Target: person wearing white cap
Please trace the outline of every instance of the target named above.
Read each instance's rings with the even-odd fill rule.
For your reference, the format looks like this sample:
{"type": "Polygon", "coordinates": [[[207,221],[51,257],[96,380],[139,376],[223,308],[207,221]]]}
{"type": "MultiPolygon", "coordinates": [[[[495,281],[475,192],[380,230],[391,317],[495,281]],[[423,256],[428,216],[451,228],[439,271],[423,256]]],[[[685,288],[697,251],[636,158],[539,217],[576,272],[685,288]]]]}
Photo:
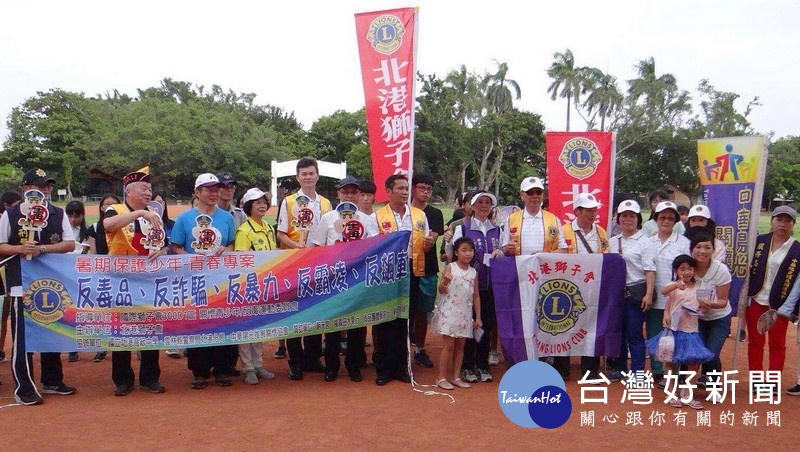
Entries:
{"type": "Polygon", "coordinates": [[[511,214],[501,227],[500,245],[505,255],[510,256],[535,254],[539,252],[566,252],[567,245],[564,239],[558,218],[551,213],[542,210],[542,204],[545,194],[544,182],[538,177],[531,176],[523,179],[520,185],[520,196],[524,204],[524,209],[511,214]]]}
{"type": "MultiPolygon", "coordinates": [[[[221,185],[219,179],[212,173],[202,173],[195,180],[196,206],[177,216],[170,239],[172,254],[201,254],[219,256],[225,251],[233,249],[236,229],[233,217],[230,213],[217,207],[221,185]]],[[[235,345],[216,347],[205,347],[189,348],[187,352],[188,366],[193,374],[192,389],[204,389],[207,385],[207,379],[213,375],[218,385],[224,387],[232,385],[230,376],[224,372],[229,371],[229,357],[232,352],[231,348],[239,350],[235,345]]]]}
{"type": "MultiPolygon", "coordinates": [[[[690,243],[688,239],[676,231],[676,226],[679,222],[679,216],[676,205],[670,201],[661,201],[655,208],[655,221],[658,227],[656,234],[650,237],[643,256],[643,267],[647,282],[654,281],[653,286],[657,295],[656,299],[647,313],[646,324],[647,339],[658,335],[662,331],[663,314],[668,296],[661,294],[661,288],[672,281],[672,261],[680,254],[690,254],[690,243]]],[[[663,363],[656,361],[651,355],[651,369],[655,382],[663,378],[663,363]]]]}
{"type": "MultiPolygon", "coordinates": [[[[358,210],[356,203],[360,195],[359,180],[349,176],[340,180],[337,186],[337,195],[340,201],[336,208],[323,215],[318,224],[313,227],[309,233],[307,244],[315,246],[326,246],[359,240],[377,235],[377,222],[358,210]]],[[[366,338],[366,327],[358,327],[347,330],[347,334],[345,354],[345,363],[350,381],[359,382],[364,379],[360,371],[361,365],[366,362],[365,342],[366,338]]],[[[334,382],[338,377],[338,372],[341,366],[339,355],[341,336],[339,331],[325,334],[325,341],[326,345],[324,353],[325,370],[323,378],[325,382],[334,382]]]]}
{"type": "MultiPolygon", "coordinates": [[[[234,251],[262,251],[273,250],[277,248],[277,244],[272,227],[265,222],[264,218],[270,207],[271,193],[263,191],[259,188],[251,188],[242,196],[243,213],[248,216],[235,232],[234,251]]],[[[241,359],[243,367],[242,372],[243,379],[246,384],[259,384],[259,378],[269,380],[275,378],[275,374],[264,368],[263,359],[263,346],[262,342],[238,344],[238,355],[241,359]]]]}
{"type": "MultiPolygon", "coordinates": [[[[609,243],[606,231],[595,223],[597,216],[597,209],[602,205],[591,193],[579,193],[573,200],[573,211],[575,215],[573,222],[562,226],[562,231],[567,244],[569,253],[578,254],[608,253],[609,249],[609,243]]],[[[581,374],[582,378],[588,373],[587,379],[592,380],[599,378],[599,373],[600,358],[593,356],[581,356],[581,374]]],[[[569,372],[569,357],[556,357],[553,364],[562,371],[569,372]]]]}
{"type": "MultiPolygon", "coordinates": [[[[764,334],[759,333],[757,326],[759,317],[771,308],[787,315],[785,304],[797,303],[799,271],[796,267],[800,261],[800,243],[792,237],[797,214],[795,210],[788,206],[779,206],[772,211],[771,232],[757,237],[755,251],[751,262],[748,292],[749,303],[746,309],[746,316],[748,343],[748,365],[751,372],[764,370],[764,345],[768,342],[769,346],[767,370],[772,371],[783,371],[786,353],[785,342],[789,319],[784,315],[778,316],[772,327],[764,334]]],[[[800,395],[800,388],[796,387],[790,389],[790,395],[800,395]]],[[[797,316],[798,309],[797,304],[788,312],[797,316]]]]}
{"type": "Polygon", "coordinates": [[[709,233],[714,239],[714,253],[712,257],[724,263],[726,260],[726,247],[724,242],[716,238],[716,224],[711,218],[711,213],[709,208],[701,204],[690,207],[687,218],[687,228],[684,235],[691,240],[693,234],[699,230],[703,230],[709,233]]]}
{"type": "Polygon", "coordinates": [[[479,341],[472,338],[467,339],[464,349],[464,356],[461,364],[463,381],[472,382],[491,382],[493,379],[489,371],[490,336],[491,332],[496,326],[496,318],[494,298],[491,282],[489,259],[503,256],[503,251],[499,246],[500,228],[492,222],[489,216],[492,210],[497,204],[497,199],[491,192],[479,191],[470,199],[471,215],[461,226],[445,233],[446,249],[448,256],[452,262],[452,244],[462,236],[468,237],[475,243],[475,252],[470,265],[477,270],[480,302],[480,312],[484,332],[479,341]]]}
{"type": "Polygon", "coordinates": [[[628,199],[621,202],[617,208],[617,223],[620,227],[622,232],[610,239],[610,252],[622,255],[626,263],[626,281],[625,298],[623,306],[623,339],[621,343],[621,352],[619,358],[608,358],[608,364],[615,370],[608,378],[612,381],[620,381],[623,377],[622,372],[633,371],[644,371],[646,357],[643,330],[646,313],[651,307],[654,281],[650,280],[648,285],[643,267],[643,254],[646,246],[650,241],[641,231],[642,219],[640,206],[636,201],[628,199]],[[627,356],[630,352],[630,369],[627,364],[627,356]]]}

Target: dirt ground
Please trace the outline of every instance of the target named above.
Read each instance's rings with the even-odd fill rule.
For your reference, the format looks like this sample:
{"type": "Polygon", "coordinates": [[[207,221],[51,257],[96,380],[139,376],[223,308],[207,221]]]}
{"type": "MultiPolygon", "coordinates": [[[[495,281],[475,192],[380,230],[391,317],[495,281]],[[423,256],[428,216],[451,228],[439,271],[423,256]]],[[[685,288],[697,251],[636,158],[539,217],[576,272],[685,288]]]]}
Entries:
{"type": "MultiPolygon", "coordinates": [[[[113,397],[109,361],[92,363],[92,353],[82,353],[79,363],[64,362],[65,382],[78,388],[76,396],[46,395],[43,406],[23,406],[14,404],[9,362],[0,365],[0,435],[7,450],[89,450],[167,450],[272,449],[287,450],[418,449],[422,447],[449,450],[480,448],[500,450],[541,445],[553,450],[579,450],[586,446],[598,450],[665,450],[681,443],[703,445],[712,450],[732,446],[740,450],[763,450],[768,445],[776,450],[795,450],[800,398],[782,395],[781,405],[748,405],[745,383],[737,385],[737,404],[707,405],[712,427],[697,427],[697,413],[684,407],[686,426],[677,426],[673,417],[678,410],[661,404],[656,395],[653,405],[638,406],[620,403],[623,386],[616,384],[609,389],[609,404],[580,404],[581,387],[573,380],[567,382],[567,390],[573,402],[573,414],[565,426],[552,430],[518,428],[503,416],[497,401],[497,385],[506,367],[493,367],[494,383],[476,383],[472,389],[450,391],[455,400],[412,390],[412,386],[394,381],[383,387],[374,385],[375,369],[369,364],[364,370],[364,382],[350,383],[343,368],[337,381],[327,384],[319,373],[306,373],[303,381],[289,381],[286,361],[272,358],[277,343],[264,344],[265,367],[277,373],[277,379],[250,386],[237,379],[232,387],[192,390],[185,358],[177,360],[161,355],[162,382],[167,388],[166,394],[151,394],[137,389],[127,397],[113,397]],[[741,415],[746,411],[758,412],[757,426],[743,426],[741,415]],[[581,410],[595,412],[595,427],[581,426],[581,410]],[[767,411],[781,410],[781,426],[767,426],[767,411]],[[643,425],[625,425],[628,411],[641,411],[643,425]],[[649,417],[655,409],[665,414],[664,425],[651,427],[649,417]],[[720,413],[730,410],[735,414],[734,426],[720,425],[720,413]],[[616,424],[607,422],[617,416],[616,424]]],[[[787,370],[783,380],[784,389],[795,384],[798,357],[794,326],[789,326],[787,370]]],[[[422,384],[433,384],[437,370],[413,366],[415,379],[422,384]]],[[[428,351],[436,363],[442,340],[429,334],[428,351]]],[[[737,368],[746,375],[746,342],[739,345],[737,368]]],[[[730,367],[734,341],[729,337],[724,350],[724,366],[730,367]]],[[[579,373],[577,358],[573,358],[572,375],[579,373]]]]}
{"type": "MultiPolygon", "coordinates": [[[[272,358],[276,342],[264,343],[265,366],[277,374],[277,379],[250,386],[237,379],[229,388],[212,387],[192,391],[185,358],[177,360],[161,355],[162,381],[168,392],[153,395],[137,389],[127,397],[114,397],[110,371],[110,359],[100,363],[91,362],[92,353],[82,353],[80,362],[68,363],[63,355],[65,382],[78,388],[76,396],[46,395],[43,406],[15,405],[9,363],[0,363],[0,434],[4,450],[219,450],[224,447],[233,450],[332,450],[379,449],[404,450],[426,448],[448,450],[483,449],[493,450],[546,449],[553,450],[668,450],[679,446],[711,449],[732,448],[739,450],[795,450],[800,419],[800,398],[782,394],[780,405],[748,404],[746,342],[739,343],[737,366],[740,373],[735,406],[728,401],[716,406],[706,403],[712,427],[697,427],[697,412],[685,407],[685,426],[677,426],[674,418],[678,410],[662,404],[657,390],[652,405],[639,406],[620,402],[624,389],[618,382],[608,389],[609,404],[580,404],[581,388],[573,378],[565,385],[574,405],[572,415],[565,425],[553,430],[520,428],[505,418],[498,404],[497,387],[506,367],[493,367],[494,383],[477,383],[470,389],[447,392],[455,398],[423,394],[434,387],[413,387],[394,381],[381,388],[374,384],[375,371],[371,364],[364,369],[364,382],[350,383],[343,368],[337,381],[327,384],[319,373],[306,373],[303,381],[289,381],[286,361],[272,358]],[[744,411],[757,412],[757,425],[747,427],[741,422],[744,411]],[[780,427],[767,425],[767,411],[781,411],[780,427]],[[594,411],[595,427],[581,426],[581,412],[594,411]],[[643,425],[625,425],[629,412],[640,411],[643,425]],[[649,417],[654,410],[665,414],[663,426],[651,425],[649,417]],[[729,411],[734,413],[734,426],[720,424],[720,414],[729,411]]],[[[786,370],[782,381],[784,390],[796,383],[798,357],[795,327],[790,325],[787,341],[786,370]]],[[[437,370],[413,366],[415,381],[429,385],[434,383],[437,370]]],[[[441,339],[429,333],[427,349],[434,362],[438,362],[441,339]]],[[[730,369],[735,341],[729,338],[723,351],[723,366],[730,369]]],[[[572,358],[572,376],[579,374],[578,358],[572,358]]],[[[173,219],[183,209],[169,206],[173,219]]],[[[8,339],[5,352],[10,356],[8,339]]],[[[39,373],[37,356],[34,368],[39,373]]]]}

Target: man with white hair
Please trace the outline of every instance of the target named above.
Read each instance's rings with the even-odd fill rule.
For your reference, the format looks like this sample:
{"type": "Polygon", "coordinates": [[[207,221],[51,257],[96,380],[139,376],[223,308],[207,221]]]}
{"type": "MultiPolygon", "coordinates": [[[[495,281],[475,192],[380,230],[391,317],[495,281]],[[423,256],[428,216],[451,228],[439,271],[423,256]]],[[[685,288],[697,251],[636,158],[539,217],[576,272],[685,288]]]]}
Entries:
{"type": "MultiPolygon", "coordinates": [[[[152,196],[149,169],[146,167],[123,176],[125,195],[124,203],[111,205],[104,213],[103,226],[105,231],[110,255],[129,255],[146,256],[150,259],[154,259],[166,253],[167,247],[163,240],[159,249],[150,249],[144,246],[147,236],[146,231],[153,229],[161,229],[163,234],[163,222],[158,213],[147,208],[152,196]]],[[[115,384],[114,396],[125,396],[133,390],[135,375],[131,365],[131,351],[113,351],[112,356],[112,379],[115,384]]],[[[159,382],[160,375],[159,350],[142,350],[139,374],[140,388],[153,393],[162,393],[166,390],[159,382]]]]}

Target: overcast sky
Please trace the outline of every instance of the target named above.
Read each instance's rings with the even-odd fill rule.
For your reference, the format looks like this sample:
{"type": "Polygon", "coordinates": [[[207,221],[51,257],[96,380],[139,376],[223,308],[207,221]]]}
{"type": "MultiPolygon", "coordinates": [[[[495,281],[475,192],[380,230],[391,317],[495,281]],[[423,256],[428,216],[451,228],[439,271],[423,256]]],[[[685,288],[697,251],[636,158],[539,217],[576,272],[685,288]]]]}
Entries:
{"type": "MultiPolygon", "coordinates": [[[[257,94],[256,102],[292,110],[307,129],[318,118],[340,109],[355,111],[364,105],[354,22],[354,13],[419,5],[418,71],[442,75],[462,65],[479,72],[495,70],[494,60],[509,63],[508,77],[517,81],[523,90],[519,108],[541,114],[548,130],[564,130],[565,106],[563,100],[551,101],[546,90],[551,81],[545,72],[553,60],[553,53],[571,49],[579,66],[595,66],[618,77],[622,90],[636,74],[634,67],[642,58],[655,57],[657,75],[672,72],[681,88],[694,92],[700,80],[707,77],[717,89],[736,92],[746,100],[759,95],[762,105],[750,117],[756,131],[781,136],[800,134],[800,10],[794,2],[778,0],[747,1],[677,0],[666,2],[625,1],[572,1],[552,2],[419,0],[415,3],[383,0],[273,1],[43,1],[0,0],[0,137],[7,137],[6,121],[12,109],[39,91],[57,88],[94,95],[116,89],[134,96],[137,88],[156,86],[163,77],[257,94]]],[[[584,130],[581,120],[574,115],[572,130],[584,130]]]]}

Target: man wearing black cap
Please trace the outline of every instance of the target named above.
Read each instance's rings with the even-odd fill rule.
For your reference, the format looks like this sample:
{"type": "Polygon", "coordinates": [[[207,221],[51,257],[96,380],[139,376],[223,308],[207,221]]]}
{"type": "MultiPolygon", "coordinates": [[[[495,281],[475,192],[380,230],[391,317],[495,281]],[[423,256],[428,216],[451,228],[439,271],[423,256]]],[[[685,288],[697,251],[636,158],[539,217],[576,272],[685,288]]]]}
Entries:
{"type": "MultiPolygon", "coordinates": [[[[247,220],[247,216],[241,208],[235,206],[233,200],[238,183],[229,172],[221,172],[216,175],[219,181],[220,186],[219,197],[217,204],[219,208],[230,213],[233,217],[236,228],[236,231],[247,220]]],[[[225,347],[226,356],[224,359],[227,364],[225,371],[226,375],[236,376],[240,376],[240,372],[236,367],[239,358],[238,351],[238,347],[225,347]]]]}
{"type": "MultiPolygon", "coordinates": [[[[359,196],[359,185],[356,179],[348,176],[340,180],[336,190],[340,203],[335,209],[323,215],[318,224],[313,227],[309,233],[307,244],[317,246],[326,246],[344,242],[349,242],[377,235],[377,224],[368,217],[359,211],[355,203],[359,196]]],[[[351,381],[358,382],[362,381],[363,377],[360,371],[360,365],[366,361],[365,345],[366,335],[366,327],[357,327],[347,331],[347,345],[345,355],[345,364],[351,381]]],[[[340,366],[339,345],[340,332],[325,333],[326,346],[324,355],[325,361],[324,381],[331,382],[337,379],[340,366]]]]}
{"type": "MultiPolygon", "coordinates": [[[[103,223],[110,255],[129,255],[146,256],[150,259],[154,259],[166,253],[167,249],[166,245],[158,249],[145,248],[144,241],[148,229],[163,229],[163,222],[158,213],[150,210],[146,207],[152,198],[149,170],[147,167],[123,176],[125,199],[124,204],[114,204],[105,211],[103,223]]],[[[114,396],[124,396],[132,392],[135,376],[131,363],[131,351],[113,351],[112,356],[112,379],[115,385],[114,396]]],[[[160,375],[159,350],[142,350],[139,373],[140,388],[153,393],[162,393],[166,390],[159,382],[160,375]]]]}
{"type": "MultiPolygon", "coordinates": [[[[16,383],[14,394],[16,401],[25,405],[41,404],[44,400],[33,383],[32,369],[32,354],[26,353],[24,322],[22,299],[22,281],[20,255],[36,258],[47,253],[68,253],[74,249],[74,235],[68,219],[63,210],[48,203],[54,180],[42,170],[37,168],[29,171],[23,177],[22,186],[24,197],[22,202],[6,210],[0,218],[0,255],[15,256],[6,265],[6,275],[12,301],[12,373],[16,383]],[[48,215],[39,215],[34,219],[23,211],[33,213],[35,204],[44,207],[48,215]],[[25,227],[26,222],[34,223],[25,227]],[[40,221],[44,217],[46,221],[40,221]]],[[[43,352],[39,355],[41,359],[41,374],[42,393],[49,394],[70,395],[75,393],[76,389],[64,384],[60,354],[43,352]]]]}
{"type": "Polygon", "coordinates": [[[220,184],[220,192],[217,206],[223,210],[228,211],[233,217],[237,230],[248,218],[241,208],[235,206],[233,200],[238,183],[229,172],[221,172],[216,175],[220,184]]]}

